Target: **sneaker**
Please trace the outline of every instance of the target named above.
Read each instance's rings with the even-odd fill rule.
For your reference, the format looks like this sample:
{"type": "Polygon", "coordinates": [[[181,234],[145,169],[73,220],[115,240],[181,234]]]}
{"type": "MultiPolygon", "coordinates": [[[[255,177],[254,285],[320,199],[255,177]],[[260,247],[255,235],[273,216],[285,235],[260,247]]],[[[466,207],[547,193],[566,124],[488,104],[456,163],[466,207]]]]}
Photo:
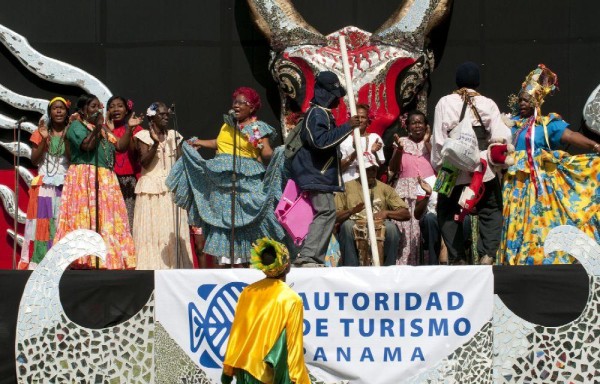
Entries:
{"type": "Polygon", "coordinates": [[[323,264],[318,263],[314,262],[306,262],[304,263],[298,263],[293,265],[294,267],[309,268],[321,267],[325,267],[325,265],[323,264]]]}
{"type": "Polygon", "coordinates": [[[480,258],[479,263],[481,265],[493,265],[494,263],[494,258],[491,257],[487,255],[484,255],[484,256],[480,258]]]}

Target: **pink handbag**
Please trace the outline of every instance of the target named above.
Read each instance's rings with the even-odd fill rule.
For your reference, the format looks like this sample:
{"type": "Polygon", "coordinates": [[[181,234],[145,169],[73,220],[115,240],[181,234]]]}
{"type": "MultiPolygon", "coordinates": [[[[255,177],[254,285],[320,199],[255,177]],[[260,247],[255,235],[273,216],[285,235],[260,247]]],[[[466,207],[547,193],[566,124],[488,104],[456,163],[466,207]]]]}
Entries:
{"type": "Polygon", "coordinates": [[[274,212],[278,221],[291,237],[296,245],[301,245],[308,232],[309,227],[313,220],[314,216],[314,211],[307,192],[301,192],[294,181],[291,178],[287,183],[282,196],[274,212]]]}

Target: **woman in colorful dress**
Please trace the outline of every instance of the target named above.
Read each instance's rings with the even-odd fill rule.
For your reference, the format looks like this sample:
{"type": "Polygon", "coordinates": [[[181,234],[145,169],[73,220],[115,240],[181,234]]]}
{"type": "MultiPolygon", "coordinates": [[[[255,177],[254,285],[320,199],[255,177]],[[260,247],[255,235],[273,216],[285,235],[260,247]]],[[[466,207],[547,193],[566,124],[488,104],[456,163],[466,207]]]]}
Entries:
{"type": "MultiPolygon", "coordinates": [[[[136,194],[135,193],[136,183],[141,171],[140,164],[134,143],[131,139],[129,147],[126,151],[121,152],[117,151],[115,155],[114,171],[116,175],[121,189],[127,210],[130,229],[133,228],[133,220],[136,194]]],[[[127,125],[128,119],[133,110],[133,102],[120,96],[112,96],[107,103],[107,125],[112,132],[117,138],[121,138],[127,131],[127,125]]],[[[140,126],[133,127],[133,136],[144,129],[140,126]]]]}
{"type": "Polygon", "coordinates": [[[529,265],[571,263],[575,260],[567,254],[544,255],[543,245],[549,230],[560,225],[570,225],[575,226],[600,242],[600,213],[598,205],[600,178],[600,144],[568,128],[568,124],[557,114],[542,115],[540,108],[546,96],[554,91],[558,82],[557,75],[541,64],[527,76],[518,95],[510,97],[514,112],[512,132],[516,153],[515,164],[508,169],[503,185],[503,214],[504,218],[502,238],[498,258],[501,263],[513,265],[529,265]],[[586,150],[591,153],[573,156],[557,149],[562,144],[570,144],[586,150]]]}
{"type": "Polygon", "coordinates": [[[127,150],[132,134],[132,128],[140,124],[141,120],[133,114],[129,119],[126,133],[118,140],[103,123],[102,105],[95,95],[84,95],[77,101],[78,114],[73,118],[66,135],[70,151],[71,163],[65,178],[58,226],[55,241],[60,239],[70,232],[77,229],[87,229],[94,230],[102,236],[107,246],[107,254],[105,263],[87,256],[79,259],[72,264],[72,268],[135,269],[136,261],[134,245],[127,218],[127,213],[119,185],[113,169],[116,150],[127,150]]]}
{"type": "Polygon", "coordinates": [[[235,240],[233,246],[234,264],[248,266],[252,243],[255,239],[267,236],[281,241],[286,235],[274,216],[275,205],[281,193],[281,173],[284,158],[280,150],[273,152],[268,140],[274,133],[273,127],[257,119],[256,114],[261,105],[260,98],[257,92],[251,88],[240,87],[233,94],[232,114],[224,116],[224,123],[217,138],[210,140],[201,140],[194,138],[183,144],[182,158],[176,163],[167,179],[167,186],[175,193],[175,202],[188,211],[189,221],[192,226],[201,226],[206,240],[204,252],[215,257],[219,265],[230,265],[230,242],[232,227],[232,176],[235,176],[235,209],[234,234],[235,240]],[[202,147],[217,150],[217,155],[209,160],[202,159],[197,150],[202,147]],[[232,165],[235,158],[235,171],[232,165]],[[236,149],[234,158],[234,144],[236,149]]]}
{"type": "Polygon", "coordinates": [[[400,254],[397,259],[397,265],[417,265],[419,260],[419,253],[421,242],[421,233],[419,220],[415,218],[415,209],[418,198],[427,195],[420,186],[419,177],[423,180],[435,175],[430,162],[431,145],[430,140],[431,134],[426,116],[422,112],[415,111],[408,113],[407,122],[408,137],[402,137],[394,134],[394,152],[390,161],[390,170],[398,174],[398,178],[394,186],[400,197],[404,199],[409,206],[411,220],[396,222],[401,234],[400,254]]]}
{"type": "Polygon", "coordinates": [[[65,143],[65,134],[68,128],[69,110],[70,102],[61,97],[56,97],[49,101],[47,112],[49,119],[47,125],[45,116],[41,118],[37,130],[31,135],[32,149],[31,162],[38,167],[38,175],[32,181],[29,191],[29,199],[23,244],[18,269],[34,269],[41,261],[53,243],[56,228],[64,179],[69,165],[68,149],[65,143]]]}
{"type": "Polygon", "coordinates": [[[160,269],[193,268],[187,212],[173,204],[171,194],[164,183],[177,158],[182,139],[180,134],[169,128],[169,110],[163,102],[154,102],[147,110],[146,114],[150,122],[150,129],[138,132],[135,136],[137,146],[142,167],[142,174],[135,188],[136,197],[133,232],[133,236],[137,255],[137,269],[155,270],[160,269]],[[179,225],[179,254],[177,254],[176,225],[179,225]]]}

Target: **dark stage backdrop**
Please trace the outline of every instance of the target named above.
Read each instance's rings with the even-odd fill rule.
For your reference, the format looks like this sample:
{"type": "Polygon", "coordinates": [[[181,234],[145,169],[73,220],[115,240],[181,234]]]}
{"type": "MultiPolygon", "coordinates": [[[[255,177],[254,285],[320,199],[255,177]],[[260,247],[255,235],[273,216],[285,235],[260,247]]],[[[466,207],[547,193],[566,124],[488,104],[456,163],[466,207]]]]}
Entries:
{"type": "MultiPolygon", "coordinates": [[[[230,108],[230,95],[236,87],[244,85],[254,87],[262,94],[264,107],[259,117],[278,127],[279,97],[275,84],[267,70],[269,44],[254,26],[245,0],[168,1],[164,0],[65,0],[58,2],[43,0],[22,1],[1,2],[0,23],[26,37],[33,47],[45,55],[77,66],[100,79],[113,93],[134,99],[136,112],[143,112],[150,103],[157,100],[176,104],[179,127],[185,137],[215,138],[222,121],[221,115],[230,108]]],[[[534,0],[456,0],[448,21],[437,29],[432,37],[437,66],[433,74],[429,108],[431,118],[436,101],[454,89],[454,71],[462,61],[471,60],[481,63],[482,77],[480,91],[496,100],[502,111],[506,111],[507,96],[518,90],[525,75],[539,63],[544,63],[559,74],[561,90],[544,105],[544,112],[560,112],[575,130],[581,129],[582,105],[600,80],[600,30],[596,25],[600,2],[594,1],[534,0]]],[[[371,32],[384,22],[401,2],[388,0],[297,0],[293,3],[306,20],[322,33],[328,34],[350,24],[371,32]]],[[[28,71],[0,44],[0,84],[20,94],[48,99],[58,94],[75,100],[82,93],[81,89],[45,82],[28,71]]],[[[4,210],[0,216],[0,268],[10,268],[12,248],[5,230],[12,227],[12,220],[4,210]]],[[[0,147],[0,184],[14,187],[13,157],[0,147]]],[[[0,112],[17,119],[22,112],[0,102],[0,112]]],[[[26,210],[26,186],[21,182],[20,208],[26,210]]],[[[13,131],[0,129],[0,140],[13,141],[13,131]]],[[[27,114],[29,121],[36,122],[40,115],[27,114]]]]}
{"type": "MultiPolygon", "coordinates": [[[[154,100],[176,103],[180,129],[185,136],[214,137],[220,126],[221,114],[229,108],[231,91],[241,85],[255,86],[267,101],[260,117],[274,125],[278,124],[279,99],[275,85],[267,71],[269,45],[252,23],[245,0],[170,1],[164,0],[65,0],[57,3],[44,0],[2,2],[0,23],[28,38],[33,47],[46,55],[78,66],[100,79],[114,92],[133,99],[140,113],[154,100]]],[[[450,21],[435,34],[438,67],[434,73],[430,103],[431,114],[438,98],[454,89],[454,68],[464,60],[473,60],[482,64],[482,92],[493,97],[504,111],[507,95],[517,90],[525,75],[539,63],[544,63],[559,74],[561,91],[544,105],[544,111],[558,111],[579,130],[583,104],[590,93],[600,81],[600,30],[596,26],[596,17],[600,12],[600,2],[551,0],[540,1],[494,0],[457,0],[454,5],[450,21]]],[[[325,35],[349,24],[373,32],[401,2],[386,0],[298,0],[293,3],[305,19],[325,35]]],[[[75,100],[82,90],[45,82],[28,72],[3,46],[0,50],[0,83],[19,93],[37,97],[49,98],[57,94],[64,94],[75,100]]],[[[13,157],[1,150],[0,169],[10,169],[13,157]]],[[[0,102],[0,111],[18,118],[22,113],[0,102]]],[[[12,137],[12,132],[0,129],[0,136],[5,140],[12,137]]]]}

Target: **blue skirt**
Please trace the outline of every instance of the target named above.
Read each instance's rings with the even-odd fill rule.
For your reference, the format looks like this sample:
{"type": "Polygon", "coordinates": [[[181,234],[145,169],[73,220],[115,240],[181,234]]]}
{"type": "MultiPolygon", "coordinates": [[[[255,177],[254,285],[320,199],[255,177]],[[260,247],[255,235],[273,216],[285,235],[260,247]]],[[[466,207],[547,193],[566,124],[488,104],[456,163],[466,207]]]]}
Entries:
{"type": "MultiPolygon", "coordinates": [[[[215,158],[208,160],[203,159],[195,149],[184,142],[182,156],[173,167],[166,181],[166,185],[173,193],[174,203],[187,210],[190,225],[202,227],[206,242],[204,252],[217,257],[220,263],[230,263],[230,241],[232,224],[231,203],[232,193],[233,156],[228,154],[217,154],[215,158]]],[[[236,170],[234,244],[234,264],[249,262],[252,243],[258,239],[267,236],[282,242],[286,234],[274,216],[274,209],[282,193],[283,178],[282,173],[284,164],[283,147],[278,147],[274,151],[269,167],[265,169],[264,165],[254,159],[238,156],[236,160],[236,170]]]]}

